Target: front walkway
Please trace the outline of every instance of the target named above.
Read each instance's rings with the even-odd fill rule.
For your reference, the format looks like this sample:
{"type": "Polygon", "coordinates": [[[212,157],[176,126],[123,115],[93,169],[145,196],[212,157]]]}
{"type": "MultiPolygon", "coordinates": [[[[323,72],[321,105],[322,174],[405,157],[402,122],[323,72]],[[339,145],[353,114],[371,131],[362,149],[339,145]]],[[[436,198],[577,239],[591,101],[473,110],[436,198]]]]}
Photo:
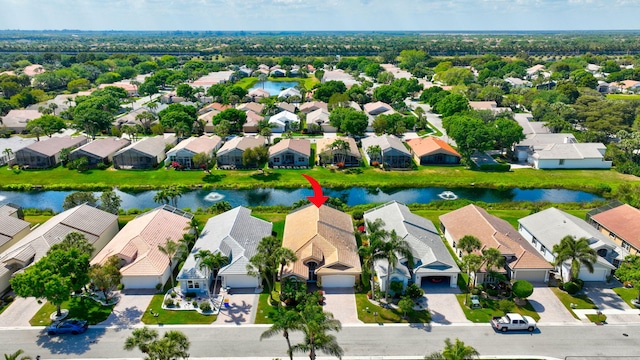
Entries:
{"type": "Polygon", "coordinates": [[[16,297],[6,310],[0,315],[0,327],[23,326],[31,326],[29,320],[39,311],[43,304],[38,303],[37,298],[26,298],[16,297]]]}

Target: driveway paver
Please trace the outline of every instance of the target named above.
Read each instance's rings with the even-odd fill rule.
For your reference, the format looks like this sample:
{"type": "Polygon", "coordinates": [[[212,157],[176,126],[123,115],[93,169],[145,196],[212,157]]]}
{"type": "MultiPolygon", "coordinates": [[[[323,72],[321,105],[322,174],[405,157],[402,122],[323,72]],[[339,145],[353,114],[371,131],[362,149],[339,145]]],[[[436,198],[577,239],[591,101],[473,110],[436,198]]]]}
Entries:
{"type": "Polygon", "coordinates": [[[259,297],[259,293],[256,293],[254,289],[233,289],[230,294],[223,292],[223,300],[228,299],[229,307],[222,306],[214,324],[221,325],[232,325],[253,324],[255,319],[255,311],[257,307],[259,297]]]}
{"type": "MultiPolygon", "coordinates": [[[[601,312],[607,316],[606,322],[612,324],[640,323],[639,310],[631,307],[619,296],[611,289],[612,284],[608,284],[601,282],[585,283],[583,293],[591,299],[601,312]]],[[[618,283],[618,284],[613,285],[622,285],[618,283]]]]}
{"type": "Polygon", "coordinates": [[[470,323],[463,311],[458,304],[455,294],[461,293],[458,288],[451,288],[447,286],[432,286],[424,287],[423,289],[425,293],[422,300],[420,300],[420,305],[428,307],[431,315],[432,323],[447,325],[455,323],[470,323]]]}
{"type": "Polygon", "coordinates": [[[119,326],[130,327],[142,324],[141,319],[153,297],[154,291],[125,291],[125,292],[113,294],[120,298],[118,303],[114,307],[113,311],[106,320],[101,323],[101,325],[112,326],[119,326]]]}
{"type": "Polygon", "coordinates": [[[539,323],[560,323],[575,324],[581,322],[572,315],[547,285],[540,285],[538,286],[534,286],[534,290],[528,301],[540,316],[539,323]]]}
{"type": "Polygon", "coordinates": [[[26,298],[16,297],[12,303],[0,316],[0,327],[19,326],[30,326],[29,320],[34,316],[43,305],[44,304],[39,304],[36,298],[26,298]]]}
{"type": "Polygon", "coordinates": [[[325,299],[324,306],[324,310],[333,313],[335,319],[339,320],[343,324],[362,324],[362,321],[359,320],[357,316],[357,310],[354,291],[353,288],[323,288],[325,299]]]}

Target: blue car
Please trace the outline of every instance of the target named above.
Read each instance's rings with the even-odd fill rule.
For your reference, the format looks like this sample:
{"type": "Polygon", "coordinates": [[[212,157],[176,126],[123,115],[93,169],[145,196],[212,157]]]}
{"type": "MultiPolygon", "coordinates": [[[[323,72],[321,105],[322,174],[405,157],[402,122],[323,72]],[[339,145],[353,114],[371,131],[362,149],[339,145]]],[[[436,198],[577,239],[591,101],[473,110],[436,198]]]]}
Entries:
{"type": "Polygon", "coordinates": [[[75,335],[86,331],[88,327],[88,323],[86,320],[72,319],[68,319],[52,324],[46,328],[48,335],[65,334],[70,333],[75,335]]]}

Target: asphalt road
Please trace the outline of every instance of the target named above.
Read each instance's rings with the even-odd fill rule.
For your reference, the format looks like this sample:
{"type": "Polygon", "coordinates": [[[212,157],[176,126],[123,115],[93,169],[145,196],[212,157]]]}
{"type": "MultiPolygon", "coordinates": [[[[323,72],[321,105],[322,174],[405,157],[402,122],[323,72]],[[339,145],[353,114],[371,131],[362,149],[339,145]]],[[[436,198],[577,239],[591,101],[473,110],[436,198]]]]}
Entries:
{"type": "MultiPolygon", "coordinates": [[[[608,357],[634,359],[640,358],[640,325],[626,326],[611,325],[547,326],[531,334],[524,332],[503,334],[495,332],[489,325],[443,326],[395,325],[371,325],[347,326],[337,335],[339,343],[345,351],[345,357],[352,358],[391,357],[420,359],[425,355],[442,349],[445,338],[459,338],[476,349],[484,356],[533,355],[560,358],[571,356],[598,358],[608,357]]],[[[137,351],[126,351],[122,348],[125,338],[131,333],[131,329],[107,329],[91,327],[86,334],[48,337],[41,329],[1,329],[0,334],[0,353],[10,353],[22,348],[30,356],[40,355],[42,359],[55,358],[59,359],[88,358],[139,358],[143,355],[137,351]]],[[[191,342],[190,354],[192,358],[286,358],[286,342],[280,335],[261,342],[259,336],[266,326],[164,326],[159,328],[161,335],[164,329],[178,329],[186,334],[191,342]]],[[[300,340],[300,336],[293,336],[292,343],[300,340]]]]}

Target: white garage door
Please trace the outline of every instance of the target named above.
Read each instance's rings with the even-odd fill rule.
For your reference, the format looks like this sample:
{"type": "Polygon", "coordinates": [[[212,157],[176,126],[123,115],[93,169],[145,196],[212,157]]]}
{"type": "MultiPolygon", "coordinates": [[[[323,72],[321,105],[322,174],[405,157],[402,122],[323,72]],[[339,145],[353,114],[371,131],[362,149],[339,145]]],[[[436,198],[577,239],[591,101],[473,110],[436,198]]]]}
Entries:
{"type": "Polygon", "coordinates": [[[545,282],[546,270],[529,270],[531,271],[518,270],[514,279],[511,280],[526,280],[530,282],[545,282]]]}
{"type": "Polygon", "coordinates": [[[158,281],[157,277],[152,277],[130,276],[123,276],[122,281],[125,289],[154,289],[159,281],[158,281]]]}
{"type": "Polygon", "coordinates": [[[259,285],[256,277],[245,276],[239,275],[229,275],[225,277],[225,285],[232,288],[255,288],[259,285]]]}
{"type": "Polygon", "coordinates": [[[323,276],[321,281],[322,287],[335,288],[340,288],[355,287],[355,277],[350,275],[329,275],[327,276],[323,276]]]}
{"type": "Polygon", "coordinates": [[[581,268],[580,275],[579,273],[579,278],[583,280],[584,281],[606,281],[606,278],[608,271],[607,269],[599,269],[595,268],[593,273],[589,273],[587,269],[581,268]]]}

